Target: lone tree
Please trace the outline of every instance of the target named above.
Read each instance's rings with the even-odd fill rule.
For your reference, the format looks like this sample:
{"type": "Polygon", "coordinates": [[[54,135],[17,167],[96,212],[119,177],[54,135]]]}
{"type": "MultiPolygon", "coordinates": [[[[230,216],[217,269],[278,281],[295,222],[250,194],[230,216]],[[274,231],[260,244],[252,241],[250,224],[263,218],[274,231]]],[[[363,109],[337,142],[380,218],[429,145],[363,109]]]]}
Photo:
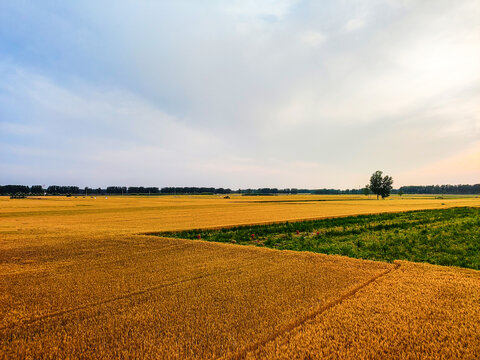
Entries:
{"type": "Polygon", "coordinates": [[[380,195],[383,199],[389,196],[392,189],[393,180],[391,176],[386,176],[388,175],[383,176],[383,171],[377,171],[371,175],[369,188],[371,192],[377,195],[377,200],[380,195]]]}

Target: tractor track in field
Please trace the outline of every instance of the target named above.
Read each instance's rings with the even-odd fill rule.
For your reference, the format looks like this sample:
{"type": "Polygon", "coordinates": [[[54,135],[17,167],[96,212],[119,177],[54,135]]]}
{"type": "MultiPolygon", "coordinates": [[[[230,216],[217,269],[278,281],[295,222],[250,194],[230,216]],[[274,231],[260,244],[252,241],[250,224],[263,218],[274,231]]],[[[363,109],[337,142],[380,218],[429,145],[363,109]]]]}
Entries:
{"type": "Polygon", "coordinates": [[[238,352],[226,357],[226,359],[235,360],[244,359],[248,353],[256,350],[260,347],[269,343],[281,336],[292,332],[297,329],[308,321],[313,319],[316,317],[355,295],[357,292],[385,276],[399,269],[401,264],[395,262],[393,267],[373,277],[362,284],[350,290],[340,297],[327,303],[311,313],[285,326],[281,329],[273,333],[269,336],[262,340],[247,346],[238,352]]]}
{"type": "MultiPolygon", "coordinates": [[[[0,278],[4,277],[27,274],[36,273],[44,273],[53,270],[61,270],[83,266],[88,263],[90,269],[94,269],[99,268],[107,264],[111,264],[117,262],[124,261],[124,258],[119,257],[117,258],[112,258],[101,260],[94,259],[90,258],[85,258],[83,263],[79,264],[68,263],[56,265],[51,267],[46,265],[39,269],[28,269],[9,271],[8,270],[0,274],[0,278]],[[92,266],[92,260],[94,263],[92,266]]],[[[187,244],[183,244],[171,244],[156,249],[146,250],[140,250],[129,253],[129,257],[146,254],[149,254],[177,249],[187,248],[189,246],[187,244]]],[[[46,261],[43,263],[47,264],[52,261],[46,261]]]]}
{"type": "Polygon", "coordinates": [[[19,322],[0,327],[0,331],[10,330],[40,322],[42,321],[78,311],[84,310],[126,299],[146,294],[164,288],[190,282],[201,279],[238,270],[253,265],[249,263],[237,267],[233,267],[210,273],[204,274],[177,281],[173,281],[157,285],[140,290],[131,292],[104,300],[83,305],[63,310],[57,311],[30,319],[19,320],[19,322]]]}

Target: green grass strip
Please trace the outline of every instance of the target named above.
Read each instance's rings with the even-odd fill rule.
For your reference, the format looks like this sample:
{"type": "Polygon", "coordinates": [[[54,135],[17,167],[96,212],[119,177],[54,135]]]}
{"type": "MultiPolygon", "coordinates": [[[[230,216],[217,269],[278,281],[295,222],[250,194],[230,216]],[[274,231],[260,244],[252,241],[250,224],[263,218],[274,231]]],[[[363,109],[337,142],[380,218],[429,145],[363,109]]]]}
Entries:
{"type": "Polygon", "coordinates": [[[354,216],[347,217],[263,225],[242,226],[213,230],[195,230],[155,233],[154,235],[187,239],[199,239],[209,241],[259,246],[285,250],[308,251],[326,254],[335,254],[358,258],[391,262],[398,259],[448,266],[457,266],[480,270],[480,217],[479,208],[461,207],[435,210],[426,210],[354,216]]]}

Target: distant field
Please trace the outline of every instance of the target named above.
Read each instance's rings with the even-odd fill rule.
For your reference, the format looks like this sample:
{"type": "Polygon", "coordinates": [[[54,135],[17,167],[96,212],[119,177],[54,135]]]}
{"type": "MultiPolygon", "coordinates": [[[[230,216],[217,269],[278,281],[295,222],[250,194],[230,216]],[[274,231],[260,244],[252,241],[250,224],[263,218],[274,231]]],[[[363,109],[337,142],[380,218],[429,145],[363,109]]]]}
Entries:
{"type": "Polygon", "coordinates": [[[263,225],[245,226],[214,230],[191,230],[176,232],[167,232],[155,234],[160,236],[190,239],[202,239],[207,241],[226,242],[300,251],[310,251],[328,254],[334,254],[363,259],[393,261],[398,259],[419,262],[427,262],[440,265],[466,267],[480,270],[480,208],[463,207],[432,210],[421,210],[397,213],[386,213],[374,215],[364,215],[318,220],[313,220],[263,225]]]}
{"type": "MultiPolygon", "coordinates": [[[[287,251],[204,241],[162,238],[144,233],[281,222],[413,210],[480,206],[480,198],[394,197],[384,201],[362,196],[306,196],[250,197],[232,196],[230,200],[215,196],[118,197],[76,198],[56,197],[12,200],[0,197],[0,358],[95,358],[100,359],[145,358],[293,358],[328,358],[345,357],[370,358],[383,354],[390,358],[429,356],[480,359],[480,271],[405,262],[386,263],[305,252],[287,251]]],[[[451,215],[455,224],[467,223],[469,216],[451,215]]],[[[436,225],[447,228],[448,215],[436,225]]],[[[422,227],[416,228],[413,220],[412,227],[422,237],[422,227]]],[[[343,239],[332,235],[332,244],[343,239]]],[[[280,242],[278,248],[289,244],[280,242]]],[[[335,229],[327,226],[325,232],[335,229]]]]}
{"type": "MultiPolygon", "coordinates": [[[[86,236],[102,234],[127,234],[160,231],[169,231],[199,228],[233,226],[242,224],[263,223],[376,213],[465,206],[480,206],[480,197],[438,199],[434,197],[406,198],[393,197],[386,200],[375,200],[373,196],[368,198],[362,195],[290,195],[288,196],[231,196],[231,199],[225,199],[221,196],[213,196],[109,197],[80,197],[76,198],[56,197],[11,200],[6,197],[0,197],[0,235],[15,239],[19,238],[28,242],[23,235],[26,231],[48,235],[54,242],[53,234],[58,234],[68,229],[70,235],[79,234],[86,236]]],[[[5,246],[4,242],[0,248],[5,246]]]]}

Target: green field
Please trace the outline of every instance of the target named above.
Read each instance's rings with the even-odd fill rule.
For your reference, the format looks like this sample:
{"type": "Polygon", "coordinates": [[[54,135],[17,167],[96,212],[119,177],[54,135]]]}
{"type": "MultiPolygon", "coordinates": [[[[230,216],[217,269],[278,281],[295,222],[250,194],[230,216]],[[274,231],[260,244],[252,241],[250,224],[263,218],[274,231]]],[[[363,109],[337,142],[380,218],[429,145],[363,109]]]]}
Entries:
{"type": "Polygon", "coordinates": [[[164,232],[154,234],[159,236],[189,239],[200,239],[208,241],[237,243],[243,245],[253,245],[281,249],[301,251],[309,251],[327,254],[337,254],[357,258],[386,261],[391,262],[398,259],[442,265],[480,269],[480,221],[479,208],[469,207],[460,207],[437,210],[427,210],[355,216],[308,221],[292,222],[265,225],[243,226],[214,230],[192,230],[177,232],[164,232]]]}

